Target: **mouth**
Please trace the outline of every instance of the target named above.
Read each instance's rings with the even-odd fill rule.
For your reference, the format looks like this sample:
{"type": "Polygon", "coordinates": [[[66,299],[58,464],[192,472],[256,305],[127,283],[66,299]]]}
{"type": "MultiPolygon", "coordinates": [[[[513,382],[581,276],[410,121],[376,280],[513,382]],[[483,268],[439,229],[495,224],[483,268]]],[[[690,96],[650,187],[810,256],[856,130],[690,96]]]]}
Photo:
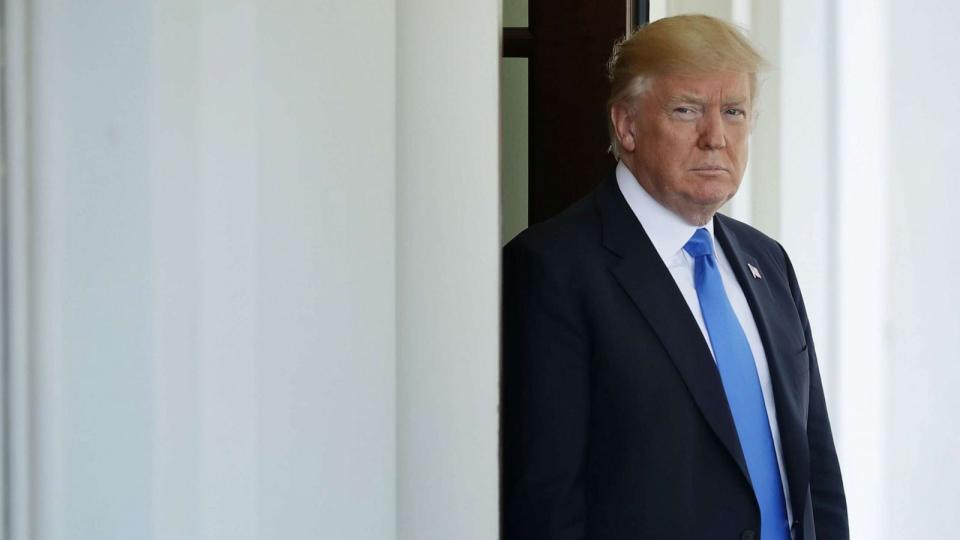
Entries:
{"type": "Polygon", "coordinates": [[[706,165],[704,166],[696,167],[689,170],[695,174],[703,176],[718,176],[728,174],[729,171],[724,167],[720,166],[710,165],[706,165]]]}

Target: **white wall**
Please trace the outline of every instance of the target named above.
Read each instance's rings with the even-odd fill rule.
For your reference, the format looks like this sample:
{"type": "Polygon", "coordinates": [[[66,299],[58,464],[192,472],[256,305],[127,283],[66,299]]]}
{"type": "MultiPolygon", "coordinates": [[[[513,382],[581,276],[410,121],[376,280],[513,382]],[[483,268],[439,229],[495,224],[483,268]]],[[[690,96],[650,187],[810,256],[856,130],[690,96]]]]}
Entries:
{"type": "Polygon", "coordinates": [[[960,51],[960,37],[955,30],[960,23],[960,5],[944,0],[928,0],[910,5],[889,1],[889,97],[887,143],[890,151],[885,161],[889,168],[889,222],[885,228],[890,239],[887,257],[889,316],[885,330],[889,371],[889,400],[877,404],[889,419],[887,447],[885,538],[955,538],[960,527],[960,489],[960,466],[956,466],[960,445],[960,425],[955,414],[960,408],[960,289],[957,281],[960,252],[955,248],[956,207],[960,197],[960,184],[957,180],[955,138],[960,120],[960,105],[954,97],[960,87],[960,72],[952,68],[960,51]]]}

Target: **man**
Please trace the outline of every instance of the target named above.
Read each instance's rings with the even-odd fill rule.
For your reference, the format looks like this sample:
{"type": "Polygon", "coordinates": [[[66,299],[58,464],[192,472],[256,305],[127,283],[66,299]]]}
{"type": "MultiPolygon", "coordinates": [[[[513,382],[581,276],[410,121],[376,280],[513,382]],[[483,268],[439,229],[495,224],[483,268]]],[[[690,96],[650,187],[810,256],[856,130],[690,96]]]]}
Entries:
{"type": "Polygon", "coordinates": [[[705,16],[680,16],[648,24],[618,46],[610,63],[611,97],[608,104],[613,151],[621,159],[612,178],[559,216],[521,234],[504,249],[503,459],[504,531],[507,540],[777,539],[830,540],[849,538],[844,492],[810,328],[794,271],[781,246],[755,229],[715,212],[738,191],[746,163],[760,57],[735,27],[705,16]]]}

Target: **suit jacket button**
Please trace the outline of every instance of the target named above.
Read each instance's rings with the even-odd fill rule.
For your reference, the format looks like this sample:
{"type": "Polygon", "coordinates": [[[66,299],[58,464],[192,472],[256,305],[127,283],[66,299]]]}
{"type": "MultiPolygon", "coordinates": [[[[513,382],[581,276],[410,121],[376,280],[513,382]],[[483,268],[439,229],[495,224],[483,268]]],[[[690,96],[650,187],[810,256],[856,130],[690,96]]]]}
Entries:
{"type": "Polygon", "coordinates": [[[742,532],[741,536],[741,540],[754,540],[756,539],[756,535],[754,531],[750,530],[746,530],[742,532]]]}

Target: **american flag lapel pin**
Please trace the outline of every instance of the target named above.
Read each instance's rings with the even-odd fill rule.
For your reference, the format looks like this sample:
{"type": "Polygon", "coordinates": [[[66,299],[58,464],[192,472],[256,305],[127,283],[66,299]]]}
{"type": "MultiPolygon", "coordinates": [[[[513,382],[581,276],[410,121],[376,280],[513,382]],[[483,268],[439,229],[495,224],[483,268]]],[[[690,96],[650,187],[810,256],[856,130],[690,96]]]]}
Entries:
{"type": "Polygon", "coordinates": [[[762,276],[759,271],[758,268],[749,263],[747,265],[751,272],[752,276],[756,279],[762,279],[762,276]]]}

